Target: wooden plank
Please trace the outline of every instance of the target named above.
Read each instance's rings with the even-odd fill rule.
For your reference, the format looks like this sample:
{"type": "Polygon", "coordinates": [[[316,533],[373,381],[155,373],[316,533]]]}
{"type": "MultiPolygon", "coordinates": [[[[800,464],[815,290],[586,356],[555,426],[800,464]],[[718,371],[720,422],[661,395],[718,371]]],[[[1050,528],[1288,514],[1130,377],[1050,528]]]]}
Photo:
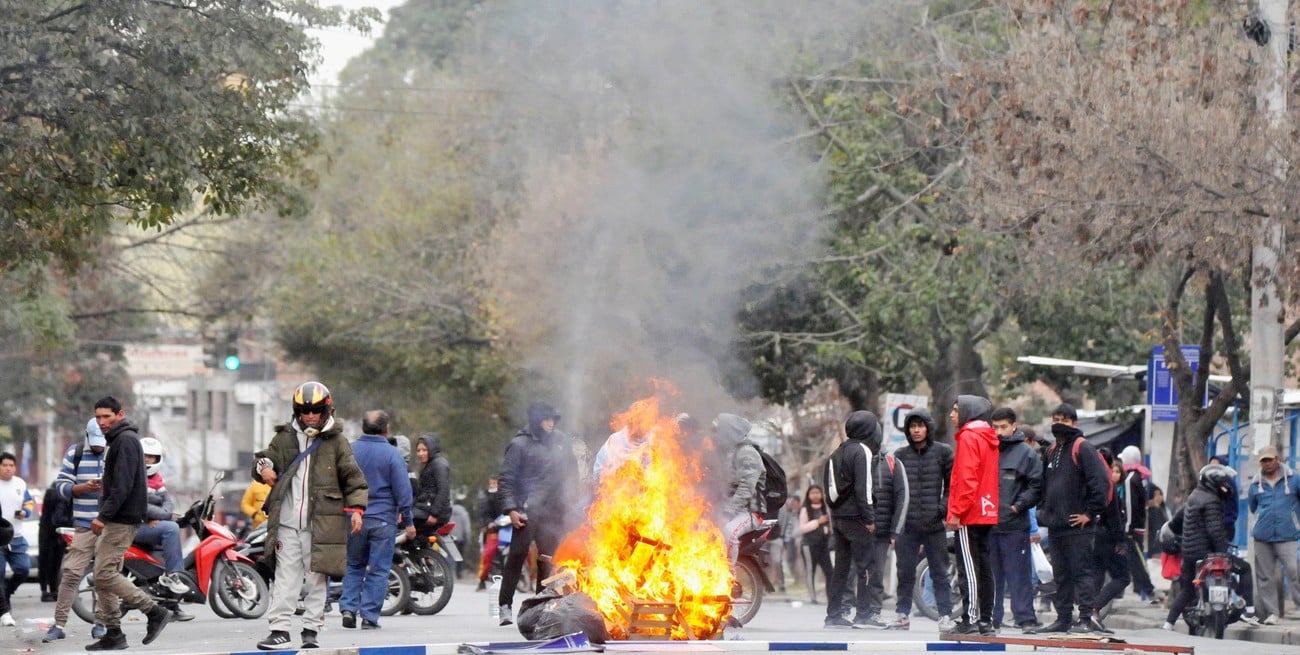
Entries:
{"type": "Polygon", "coordinates": [[[976,642],[1077,649],[1122,651],[1131,650],[1147,652],[1194,655],[1194,647],[1158,644],[1135,644],[1110,636],[1063,635],[1058,637],[1028,635],[1022,636],[990,636],[947,633],[940,633],[939,638],[946,641],[976,642]]]}

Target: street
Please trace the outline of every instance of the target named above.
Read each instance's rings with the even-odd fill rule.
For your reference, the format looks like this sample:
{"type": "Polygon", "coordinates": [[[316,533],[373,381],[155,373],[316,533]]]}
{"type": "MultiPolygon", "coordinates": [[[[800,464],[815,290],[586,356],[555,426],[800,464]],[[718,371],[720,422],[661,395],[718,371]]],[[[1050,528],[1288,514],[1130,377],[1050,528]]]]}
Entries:
{"type": "MultiPolygon", "coordinates": [[[[402,653],[452,654],[460,643],[523,640],[515,627],[497,627],[488,616],[488,596],[475,590],[471,583],[459,583],[448,607],[435,617],[399,616],[382,618],[379,631],[342,630],[336,609],[328,615],[320,639],[323,650],[408,645],[424,649],[402,649],[402,653]]],[[[751,625],[743,630],[738,641],[705,643],[692,650],[751,652],[775,650],[810,650],[809,642],[830,642],[837,645],[827,649],[886,652],[925,652],[927,642],[937,639],[936,623],[914,616],[910,632],[822,629],[825,607],[783,599],[768,599],[751,625]]],[[[170,623],[157,642],[145,647],[139,644],[144,632],[144,616],[133,612],[123,625],[132,652],[209,654],[256,651],[255,643],[268,633],[265,619],[252,621],[219,619],[208,607],[186,606],[198,618],[186,623],[170,623]]],[[[19,620],[18,628],[3,628],[0,634],[0,653],[82,653],[89,639],[89,626],[73,615],[67,628],[69,639],[47,645],[39,642],[53,611],[53,603],[40,603],[36,584],[26,584],[15,594],[13,615],[19,620]]],[[[1114,616],[1117,636],[1132,643],[1194,645],[1197,655],[1240,655],[1243,642],[1230,640],[1219,641],[1153,629],[1131,630],[1119,626],[1132,617],[1114,616]]],[[[1277,644],[1250,643],[1251,655],[1294,655],[1297,647],[1277,644]]],[[[1291,619],[1276,627],[1296,629],[1300,624],[1291,619]]],[[[297,622],[292,636],[297,640],[297,622]]]]}

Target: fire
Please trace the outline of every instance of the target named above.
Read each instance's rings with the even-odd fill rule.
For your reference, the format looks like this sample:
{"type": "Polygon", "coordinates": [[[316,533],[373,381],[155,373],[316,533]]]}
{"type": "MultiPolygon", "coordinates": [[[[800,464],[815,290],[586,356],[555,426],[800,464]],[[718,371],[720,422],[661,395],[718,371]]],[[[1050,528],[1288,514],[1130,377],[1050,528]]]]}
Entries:
{"type": "Polygon", "coordinates": [[[645,446],[631,450],[622,462],[602,476],[588,512],[588,527],[574,545],[581,543],[581,554],[562,547],[556,564],[574,572],[577,588],[594,599],[614,639],[627,639],[627,624],[637,601],[676,603],[678,611],[671,633],[672,639],[709,638],[718,633],[731,610],[732,577],[722,532],[709,518],[709,504],[698,489],[702,474],[697,458],[684,454],[680,441],[681,431],[673,417],[660,415],[660,398],[652,397],[637,401],[625,412],[614,416],[610,426],[615,430],[627,430],[630,436],[648,435],[645,446]]]}

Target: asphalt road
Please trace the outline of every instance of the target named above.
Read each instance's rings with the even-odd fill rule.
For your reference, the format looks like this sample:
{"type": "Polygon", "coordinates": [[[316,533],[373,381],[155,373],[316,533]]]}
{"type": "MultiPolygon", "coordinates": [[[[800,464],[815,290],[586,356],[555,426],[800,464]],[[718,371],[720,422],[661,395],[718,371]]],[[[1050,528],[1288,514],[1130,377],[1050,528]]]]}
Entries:
{"type": "MultiPolygon", "coordinates": [[[[320,636],[323,655],[330,649],[355,649],[380,646],[423,645],[424,649],[404,649],[404,653],[454,653],[458,644],[469,642],[514,641],[523,639],[513,627],[498,627],[488,616],[488,595],[474,591],[473,584],[459,583],[446,610],[432,617],[407,616],[383,617],[379,631],[342,630],[337,611],[328,614],[325,629],[320,636]]],[[[822,629],[825,608],[783,599],[769,599],[753,622],[740,633],[738,641],[703,646],[697,650],[748,652],[767,652],[771,642],[851,642],[846,650],[905,653],[926,651],[926,643],[937,639],[936,623],[915,617],[910,632],[822,629]]],[[[194,621],[170,624],[157,642],[147,646],[139,644],[144,632],[143,616],[132,612],[124,625],[132,652],[205,654],[255,651],[255,643],[268,633],[266,620],[220,619],[208,607],[188,606],[197,617],[194,621]]],[[[17,628],[0,628],[0,655],[11,653],[81,653],[89,642],[89,626],[72,615],[68,639],[47,645],[39,642],[53,613],[53,603],[41,603],[35,583],[22,586],[13,600],[17,628]]],[[[1198,655],[1241,655],[1244,644],[1238,641],[1218,641],[1151,629],[1133,630],[1119,629],[1116,635],[1133,643],[1194,645],[1198,655]]],[[[1295,655],[1296,646],[1250,643],[1250,655],[1295,655]]]]}

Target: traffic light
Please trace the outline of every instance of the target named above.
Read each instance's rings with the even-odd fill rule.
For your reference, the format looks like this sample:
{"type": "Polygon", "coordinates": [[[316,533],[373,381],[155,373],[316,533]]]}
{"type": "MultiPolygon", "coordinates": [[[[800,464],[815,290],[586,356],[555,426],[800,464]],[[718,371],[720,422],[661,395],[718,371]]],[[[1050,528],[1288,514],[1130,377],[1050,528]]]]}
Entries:
{"type": "Polygon", "coordinates": [[[202,347],[204,366],[211,369],[217,368],[219,364],[217,350],[217,344],[210,342],[205,342],[202,347]]]}
{"type": "Polygon", "coordinates": [[[239,369],[241,365],[241,361],[239,355],[238,340],[239,334],[238,330],[231,329],[225,333],[225,337],[220,344],[218,353],[222,367],[227,370],[231,371],[235,371],[239,369]]]}

